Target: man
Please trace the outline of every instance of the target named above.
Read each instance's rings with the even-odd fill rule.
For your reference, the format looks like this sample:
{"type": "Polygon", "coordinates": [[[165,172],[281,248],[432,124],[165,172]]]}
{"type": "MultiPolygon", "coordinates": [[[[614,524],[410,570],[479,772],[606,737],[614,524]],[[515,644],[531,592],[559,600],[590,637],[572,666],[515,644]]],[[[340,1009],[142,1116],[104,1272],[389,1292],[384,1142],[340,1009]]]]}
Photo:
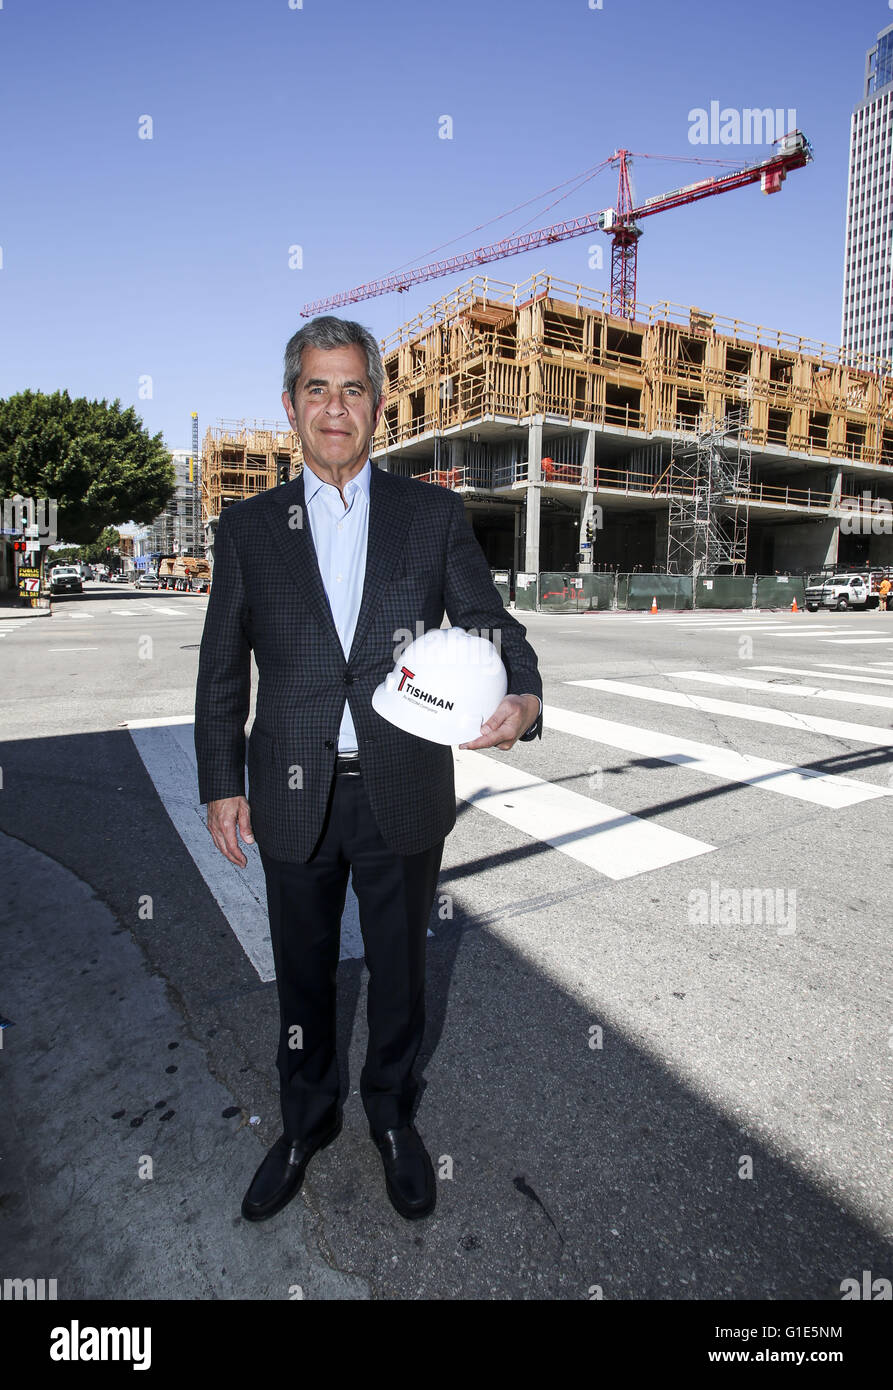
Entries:
{"type": "Polygon", "coordinates": [[[215,844],[231,863],[248,863],[237,841],[258,843],[265,876],[280,1009],[279,1069],[283,1132],[256,1172],[241,1207],[246,1220],[263,1220],[280,1210],[300,1189],[307,1162],[341,1131],[340,1087],[335,1042],[335,984],[348,872],[359,902],[368,982],[369,1046],[359,1085],[373,1140],[381,1153],[390,1201],[407,1220],[428,1215],[435,1205],[434,1168],[411,1119],[417,1089],[411,1073],[423,1036],[426,933],[446,836],[456,819],[452,750],[399,729],[372,710],[371,695],[393,668],[406,640],[441,625],[445,610],[452,625],[494,635],[507,670],[508,693],[467,748],[511,749],[518,738],[541,737],[542,684],[524,628],[504,610],[457,493],[371,467],[370,442],[384,405],[384,370],[373,335],[356,323],[324,316],[295,333],[286,347],[283,406],[302,441],[305,464],[302,476],[223,511],[216,536],[214,577],[200,654],[195,727],[200,793],[215,844]],[[256,715],[247,750],[250,804],[243,793],[252,648],[259,671],[256,715]]]}

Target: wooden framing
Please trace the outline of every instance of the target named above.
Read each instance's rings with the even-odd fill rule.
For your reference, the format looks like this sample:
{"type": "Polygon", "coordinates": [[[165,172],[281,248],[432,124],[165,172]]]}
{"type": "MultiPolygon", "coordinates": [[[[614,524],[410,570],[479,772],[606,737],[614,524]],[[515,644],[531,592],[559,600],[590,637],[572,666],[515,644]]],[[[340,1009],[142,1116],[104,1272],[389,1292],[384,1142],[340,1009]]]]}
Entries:
{"type": "Polygon", "coordinates": [[[201,477],[202,487],[202,517],[205,524],[214,523],[225,506],[277,485],[286,476],[296,476],[303,464],[300,440],[293,431],[283,431],[278,424],[262,421],[241,421],[221,421],[217,427],[208,429],[203,443],[201,477]]]}
{"type": "Polygon", "coordinates": [[[755,449],[773,445],[821,464],[833,462],[893,466],[893,379],[850,367],[841,348],[665,302],[637,308],[636,319],[618,319],[608,311],[608,296],[541,274],[518,286],[477,275],[382,343],[389,399],[372,447],[377,455],[416,440],[489,418],[518,422],[540,416],[553,416],[647,436],[702,433],[741,405],[749,407],[750,442],[755,449]]]}

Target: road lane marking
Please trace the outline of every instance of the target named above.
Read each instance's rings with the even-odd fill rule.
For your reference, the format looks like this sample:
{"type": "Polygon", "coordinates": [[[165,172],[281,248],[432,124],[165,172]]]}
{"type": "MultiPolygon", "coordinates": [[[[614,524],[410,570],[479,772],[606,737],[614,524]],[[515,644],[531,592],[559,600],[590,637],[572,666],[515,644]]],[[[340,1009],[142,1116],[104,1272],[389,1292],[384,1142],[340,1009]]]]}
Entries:
{"type": "Polygon", "coordinates": [[[819,687],[761,681],[749,678],[698,671],[676,671],[663,673],[669,679],[687,680],[726,687],[755,690],[765,693],[797,698],[814,698],[841,703],[865,705],[886,709],[893,709],[893,697],[819,687]]]}
{"type": "Polygon", "coordinates": [[[836,775],[824,774],[805,768],[736,752],[730,749],[546,705],[543,714],[545,727],[644,756],[658,759],[725,781],[749,785],[832,809],[841,809],[867,800],[892,795],[886,788],[836,775]]]}
{"type": "Polygon", "coordinates": [[[825,638],[819,639],[836,644],[850,645],[857,644],[888,644],[893,642],[893,637],[880,637],[866,636],[868,637],[850,638],[825,638]]]}
{"type": "Polygon", "coordinates": [[[454,749],[456,792],[469,804],[616,881],[713,851],[715,847],[526,773],[518,768],[471,750],[454,749]]]}
{"type": "Polygon", "coordinates": [[[824,734],[833,738],[861,742],[883,747],[893,747],[893,731],[882,727],[847,722],[809,714],[788,712],[755,705],[744,704],[681,692],[637,686],[624,681],[601,679],[590,680],[584,679],[567,683],[655,703],[709,713],[787,728],[824,734]]]}
{"type": "Polygon", "coordinates": [[[65,653],[74,652],[99,651],[99,647],[69,647],[67,648],[47,649],[51,653],[65,653]]]}

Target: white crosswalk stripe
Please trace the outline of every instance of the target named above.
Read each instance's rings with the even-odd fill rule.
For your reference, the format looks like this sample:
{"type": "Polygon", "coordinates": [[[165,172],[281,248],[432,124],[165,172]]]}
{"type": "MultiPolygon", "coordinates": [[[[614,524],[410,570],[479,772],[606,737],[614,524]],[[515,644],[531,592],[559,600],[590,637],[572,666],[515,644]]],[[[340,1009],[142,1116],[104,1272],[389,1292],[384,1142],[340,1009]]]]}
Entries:
{"type": "Polygon", "coordinates": [[[818,676],[824,679],[835,679],[863,684],[871,684],[885,686],[893,686],[893,676],[881,677],[850,674],[844,673],[865,669],[850,667],[835,669],[796,668],[768,665],[755,665],[747,669],[771,673],[814,676],[818,676]]]}
{"type": "Polygon", "coordinates": [[[613,879],[619,880],[711,851],[714,847],[533,776],[516,767],[476,751],[455,749],[456,793],[472,805],[613,879]]]}
{"type": "Polygon", "coordinates": [[[827,635],[839,630],[832,626],[821,628],[809,626],[811,627],[784,633],[767,634],[768,636],[789,638],[797,640],[817,640],[827,642],[845,642],[853,644],[876,641],[885,641],[885,638],[876,638],[870,635],[855,637],[843,638],[827,635]]]}
{"type": "Polygon", "coordinates": [[[883,788],[836,775],[826,775],[804,768],[736,752],[729,749],[551,706],[544,705],[544,727],[647,757],[656,758],[723,780],[749,785],[832,809],[840,809],[866,800],[891,795],[883,788]]]}
{"type": "Polygon", "coordinates": [[[847,722],[798,712],[794,713],[753,705],[743,704],[680,692],[638,686],[618,680],[576,680],[569,684],[621,694],[634,699],[798,730],[826,734],[834,738],[893,748],[893,731],[875,726],[847,722]]]}
{"type": "Polygon", "coordinates": [[[881,708],[893,708],[893,698],[879,695],[784,683],[772,683],[740,676],[724,675],[701,671],[678,671],[665,673],[668,678],[736,688],[754,690],[782,696],[807,699],[819,699],[840,703],[866,705],[881,708]]]}
{"type": "MultiPolygon", "coordinates": [[[[248,863],[243,870],[225,860],[213,843],[206,824],[206,812],[199,801],[194,743],[194,721],[190,715],[178,718],[130,721],[129,726],[132,739],[172,822],[260,978],[268,982],[276,977],[269,934],[263,869],[257,847],[242,846],[248,863]]],[[[341,959],[363,957],[357,900],[349,885],[341,934],[341,959]]]]}
{"type": "MultiPolygon", "coordinates": [[[[818,812],[843,810],[893,795],[893,786],[769,758],[674,733],[668,722],[671,709],[770,725],[796,732],[801,744],[804,733],[893,750],[893,730],[756,704],[743,704],[619,679],[568,681],[574,688],[591,692],[594,713],[545,704],[543,721],[550,736],[559,739],[564,774],[553,782],[496,753],[454,748],[456,792],[471,818],[481,815],[502,825],[514,844],[521,837],[592,872],[593,877],[618,883],[718,852],[715,844],[660,823],[663,809],[678,819],[704,792],[690,798],[684,785],[689,773],[715,780],[750,800],[740,803],[752,815],[762,793],[812,805],[818,812]],[[585,787],[584,761],[573,752],[597,745],[668,765],[648,814],[640,815],[563,784],[568,780],[585,787]],[[626,711],[634,701],[645,717],[641,724],[602,717],[597,706],[621,701],[626,711]],[[647,728],[649,703],[660,708],[659,729],[647,728]],[[567,778],[568,750],[574,772],[567,778]]],[[[221,857],[207,831],[204,808],[199,804],[191,715],[130,721],[126,726],[170,819],[261,980],[274,980],[262,867],[257,849],[246,846],[247,868],[241,871],[221,857]]],[[[785,684],[706,672],[674,672],[656,679],[703,680],[789,700],[791,693],[817,700],[848,696],[854,703],[893,706],[893,700],[859,690],[785,684]]],[[[342,926],[341,959],[363,957],[358,903],[350,886],[342,926]]],[[[893,680],[838,671],[754,666],[745,669],[873,685],[892,685],[893,680]]],[[[494,834],[472,820],[467,834],[475,845],[482,837],[492,849],[494,834]]],[[[632,768],[638,777],[652,777],[647,761],[632,768]]],[[[642,783],[636,785],[635,811],[641,807],[642,783]]],[[[882,764],[870,763],[882,777],[882,764]]]]}

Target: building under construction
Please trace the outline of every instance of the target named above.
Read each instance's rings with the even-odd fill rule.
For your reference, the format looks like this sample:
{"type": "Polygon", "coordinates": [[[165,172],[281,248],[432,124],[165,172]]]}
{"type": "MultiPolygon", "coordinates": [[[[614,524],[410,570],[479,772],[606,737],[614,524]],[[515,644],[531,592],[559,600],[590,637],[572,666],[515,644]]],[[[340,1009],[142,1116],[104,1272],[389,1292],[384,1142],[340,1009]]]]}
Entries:
{"type": "MultiPolygon", "coordinates": [[[[893,496],[893,379],[847,366],[840,348],[670,303],[638,307],[634,318],[611,315],[609,296],[541,273],[517,286],[477,275],[383,341],[388,401],[372,446],[374,464],[459,491],[491,567],[521,571],[618,569],[713,574],[795,572],[838,563],[890,564],[893,556],[886,501],[893,496]]],[[[202,470],[205,517],[213,524],[223,506],[274,484],[301,466],[297,437],[272,425],[247,429],[243,423],[207,432],[202,470]]]]}
{"type": "Polygon", "coordinates": [[[271,421],[219,421],[218,427],[207,429],[203,445],[201,472],[203,522],[213,531],[221,512],[226,506],[278,485],[299,470],[302,460],[300,441],[294,433],[271,421]]]}
{"type": "Polygon", "coordinates": [[[518,286],[476,276],[383,342],[389,400],[374,442],[374,459],[388,468],[460,489],[492,566],[527,571],[608,568],[726,573],[792,571],[843,562],[891,563],[893,540],[871,517],[888,511],[876,501],[893,497],[893,380],[847,366],[840,348],[668,303],[639,307],[635,319],[612,317],[606,295],[541,274],[518,286]]]}

